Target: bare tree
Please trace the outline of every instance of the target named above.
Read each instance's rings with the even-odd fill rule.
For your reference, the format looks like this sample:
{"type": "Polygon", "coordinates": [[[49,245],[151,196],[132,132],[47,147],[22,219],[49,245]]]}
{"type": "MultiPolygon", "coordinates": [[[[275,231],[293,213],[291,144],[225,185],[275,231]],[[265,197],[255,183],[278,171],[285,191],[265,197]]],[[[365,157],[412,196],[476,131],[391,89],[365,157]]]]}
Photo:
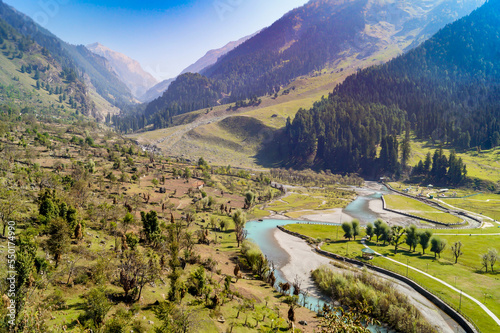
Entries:
{"type": "Polygon", "coordinates": [[[487,274],[488,270],[489,258],[488,253],[486,253],[480,256],[482,264],[482,267],[480,268],[484,267],[487,274]]]}
{"type": "Polygon", "coordinates": [[[458,261],[458,259],[463,253],[461,250],[462,245],[461,241],[457,241],[459,242],[455,242],[451,247],[451,250],[453,255],[455,258],[455,265],[458,261]]]}
{"type": "Polygon", "coordinates": [[[488,262],[489,262],[491,269],[492,273],[494,270],[494,268],[493,268],[498,258],[498,251],[495,249],[489,249],[487,254],[488,258],[488,262]]]}

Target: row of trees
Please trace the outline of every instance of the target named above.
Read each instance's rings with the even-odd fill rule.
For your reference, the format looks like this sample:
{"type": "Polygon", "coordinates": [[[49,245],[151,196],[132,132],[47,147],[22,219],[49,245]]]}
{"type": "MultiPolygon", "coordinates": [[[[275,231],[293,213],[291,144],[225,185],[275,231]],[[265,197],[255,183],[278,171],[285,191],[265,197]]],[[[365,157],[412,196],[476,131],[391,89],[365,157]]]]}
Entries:
{"type": "Polygon", "coordinates": [[[435,151],[431,160],[431,152],[427,153],[425,161],[420,160],[412,171],[413,175],[422,176],[426,177],[427,180],[443,184],[449,183],[450,184],[457,185],[463,183],[467,176],[467,169],[461,158],[458,158],[454,150],[451,151],[448,159],[445,155],[442,148],[435,150],[435,151]]]}
{"type": "MultiPolygon", "coordinates": [[[[416,226],[412,225],[406,228],[399,226],[394,226],[390,227],[387,223],[378,218],[374,223],[368,223],[366,227],[366,234],[369,240],[376,236],[376,242],[383,241],[384,246],[387,242],[394,246],[394,252],[396,255],[400,245],[404,243],[408,245],[411,252],[415,251],[417,246],[420,245],[424,256],[427,248],[431,247],[430,251],[435,253],[435,257],[440,256],[446,247],[446,241],[434,236],[431,230],[418,231],[416,226]]],[[[351,222],[345,222],[341,225],[344,232],[344,238],[349,239],[357,237],[360,233],[359,221],[355,219],[351,222]]],[[[461,254],[461,243],[452,245],[452,251],[457,261],[461,254]]]]}

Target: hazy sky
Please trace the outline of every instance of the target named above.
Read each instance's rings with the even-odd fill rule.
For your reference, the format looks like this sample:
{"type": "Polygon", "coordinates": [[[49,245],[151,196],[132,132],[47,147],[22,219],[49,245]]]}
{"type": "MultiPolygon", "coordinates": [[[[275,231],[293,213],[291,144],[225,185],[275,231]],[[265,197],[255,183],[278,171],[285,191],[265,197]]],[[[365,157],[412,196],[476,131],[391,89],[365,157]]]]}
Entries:
{"type": "Polygon", "coordinates": [[[227,43],[253,33],[271,24],[290,10],[304,4],[308,0],[188,0],[184,1],[154,0],[3,0],[7,3],[27,15],[65,41],[74,44],[86,45],[95,42],[99,42],[140,62],[145,70],[150,72],[158,79],[166,79],[176,76],[182,70],[204,55],[208,50],[221,47],[227,43]]]}

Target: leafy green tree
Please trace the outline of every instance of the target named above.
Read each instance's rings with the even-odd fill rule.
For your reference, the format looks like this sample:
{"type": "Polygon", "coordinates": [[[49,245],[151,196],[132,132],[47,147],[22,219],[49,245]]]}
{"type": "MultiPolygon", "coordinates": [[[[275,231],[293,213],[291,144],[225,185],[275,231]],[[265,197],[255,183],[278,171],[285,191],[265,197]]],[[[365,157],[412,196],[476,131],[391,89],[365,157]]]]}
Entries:
{"type": "Polygon", "coordinates": [[[122,222],[125,228],[126,231],[131,225],[135,224],[135,220],[134,216],[130,213],[127,213],[123,219],[122,222]]]}
{"type": "Polygon", "coordinates": [[[112,306],[112,303],[108,299],[105,289],[102,287],[92,289],[85,297],[86,301],[84,304],[85,312],[85,318],[91,321],[92,324],[91,327],[96,328],[100,328],[104,323],[105,318],[112,306]]]}
{"type": "Polygon", "coordinates": [[[0,217],[2,221],[3,227],[2,235],[5,236],[6,229],[8,222],[12,220],[16,215],[19,210],[23,205],[23,201],[17,191],[9,190],[5,189],[5,187],[0,187],[0,217]]]}
{"type": "Polygon", "coordinates": [[[14,297],[16,310],[17,313],[21,313],[24,306],[28,288],[30,284],[30,280],[35,270],[35,263],[37,246],[32,236],[28,235],[20,236],[18,244],[19,247],[16,253],[15,270],[17,274],[16,281],[16,292],[14,297]]]}
{"type": "Polygon", "coordinates": [[[410,157],[411,151],[410,139],[410,135],[409,128],[407,128],[404,139],[401,143],[401,164],[404,171],[407,167],[408,162],[410,157]]]}
{"type": "Polygon", "coordinates": [[[238,248],[240,245],[246,237],[246,232],[244,229],[246,222],[246,215],[239,209],[233,214],[232,218],[235,225],[235,232],[237,243],[238,248]]]}
{"type": "Polygon", "coordinates": [[[138,237],[135,233],[131,232],[129,233],[127,233],[125,237],[127,246],[132,250],[134,250],[136,249],[139,242],[139,238],[138,237]]]}
{"type": "Polygon", "coordinates": [[[190,276],[188,280],[188,289],[191,294],[195,296],[200,296],[202,293],[207,284],[207,280],[205,272],[205,268],[202,266],[200,266],[194,270],[190,275],[190,276]]]}
{"type": "Polygon", "coordinates": [[[384,245],[388,242],[390,243],[392,238],[392,229],[386,224],[385,223],[382,227],[381,233],[380,240],[382,240],[384,245]]]}
{"type": "Polygon", "coordinates": [[[55,263],[56,261],[55,267],[57,268],[61,259],[63,254],[67,251],[69,247],[70,237],[70,230],[68,225],[66,221],[61,218],[57,218],[52,220],[49,226],[49,237],[47,241],[47,244],[49,251],[54,257],[55,263]]]}
{"type": "Polygon", "coordinates": [[[419,237],[417,227],[414,225],[410,225],[410,226],[406,228],[406,244],[410,247],[410,251],[414,252],[419,241],[419,237]]]}
{"type": "Polygon", "coordinates": [[[369,238],[370,242],[374,234],[374,225],[372,223],[368,223],[366,227],[366,233],[369,238]]]}
{"type": "Polygon", "coordinates": [[[159,220],[158,222],[157,212],[152,210],[149,213],[141,212],[141,218],[143,225],[143,230],[146,236],[147,242],[151,242],[154,237],[154,235],[159,233],[160,231],[159,220]]]}
{"type": "Polygon", "coordinates": [[[59,215],[59,211],[58,207],[54,202],[52,197],[47,195],[42,197],[39,207],[39,214],[43,216],[48,220],[52,219],[59,215]]]}
{"type": "Polygon", "coordinates": [[[182,307],[178,307],[175,303],[167,301],[166,300],[153,308],[156,318],[160,321],[161,325],[154,328],[154,333],[186,333],[199,331],[200,327],[200,321],[196,313],[190,310],[187,310],[182,307]]]}
{"type": "Polygon", "coordinates": [[[398,247],[405,241],[404,236],[406,232],[406,231],[403,227],[399,226],[393,226],[391,229],[391,235],[392,235],[391,239],[391,243],[395,248],[394,253],[397,254],[398,247]]]}
{"type": "Polygon", "coordinates": [[[430,173],[432,166],[432,161],[431,154],[429,151],[426,155],[425,162],[424,160],[423,167],[423,171],[422,169],[423,174],[428,175],[426,176],[430,175],[430,173]]]}
{"type": "Polygon", "coordinates": [[[431,240],[431,251],[435,253],[435,259],[438,255],[440,259],[440,254],[442,253],[446,246],[447,245],[445,240],[443,240],[438,237],[433,237],[431,240]]]}
{"type": "Polygon", "coordinates": [[[245,203],[246,207],[250,208],[255,204],[255,200],[256,196],[254,192],[248,191],[245,195],[245,203]]]}
{"type": "Polygon", "coordinates": [[[203,168],[208,168],[208,163],[202,158],[204,157],[200,157],[198,161],[198,167],[203,168]]]}
{"type": "Polygon", "coordinates": [[[186,167],[183,174],[183,178],[185,178],[187,182],[188,181],[190,181],[188,180],[192,177],[192,173],[191,170],[187,167],[186,167]]]}
{"type": "Polygon", "coordinates": [[[69,228],[73,230],[75,229],[77,224],[78,224],[78,217],[76,208],[72,206],[69,206],[66,212],[65,217],[68,224],[69,228]]]}
{"type": "Polygon", "coordinates": [[[379,219],[377,219],[374,223],[374,233],[376,236],[376,241],[378,242],[383,233],[384,227],[385,229],[386,224],[383,220],[379,219]]]}
{"type": "Polygon", "coordinates": [[[425,251],[429,246],[430,241],[432,237],[432,231],[428,230],[423,231],[425,232],[421,232],[417,235],[419,236],[419,241],[418,241],[422,248],[422,254],[425,254],[425,251]]]}
{"type": "Polygon", "coordinates": [[[355,241],[356,239],[356,235],[357,237],[360,233],[360,225],[359,220],[355,219],[353,219],[351,223],[352,227],[352,234],[355,241]]]}
{"type": "Polygon", "coordinates": [[[349,241],[353,236],[353,228],[352,223],[346,222],[345,221],[342,225],[342,228],[344,232],[344,238],[348,239],[349,241]]]}

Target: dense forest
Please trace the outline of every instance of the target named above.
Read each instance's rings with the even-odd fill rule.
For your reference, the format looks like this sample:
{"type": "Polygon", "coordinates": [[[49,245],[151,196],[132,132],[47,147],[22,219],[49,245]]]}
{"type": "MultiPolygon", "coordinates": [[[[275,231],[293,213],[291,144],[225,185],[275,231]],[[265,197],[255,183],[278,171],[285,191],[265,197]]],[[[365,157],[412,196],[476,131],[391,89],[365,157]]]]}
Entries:
{"type": "MultiPolygon", "coordinates": [[[[499,96],[500,45],[498,37],[500,22],[500,3],[491,1],[470,15],[446,27],[424,44],[384,65],[363,70],[348,78],[326,98],[316,104],[308,111],[300,110],[293,122],[289,122],[286,131],[288,144],[295,149],[288,149],[294,159],[304,159],[304,151],[309,155],[314,153],[316,160],[321,160],[326,168],[337,171],[359,171],[370,174],[374,166],[375,152],[374,145],[381,144],[386,135],[401,135],[407,122],[418,138],[431,140],[465,149],[476,146],[488,149],[499,145],[500,119],[499,96]]],[[[385,162],[380,168],[386,170],[387,166],[385,162]]]]}
{"type": "Polygon", "coordinates": [[[268,94],[273,94],[296,77],[307,74],[312,71],[320,69],[338,53],[346,42],[354,40],[356,33],[364,28],[365,24],[362,9],[366,1],[354,1],[339,5],[333,5],[327,2],[321,2],[304,6],[293,11],[253,38],[227,54],[224,58],[201,73],[211,78],[220,80],[226,84],[231,92],[228,102],[233,102],[249,98],[256,94],[260,96],[268,94]]]}

